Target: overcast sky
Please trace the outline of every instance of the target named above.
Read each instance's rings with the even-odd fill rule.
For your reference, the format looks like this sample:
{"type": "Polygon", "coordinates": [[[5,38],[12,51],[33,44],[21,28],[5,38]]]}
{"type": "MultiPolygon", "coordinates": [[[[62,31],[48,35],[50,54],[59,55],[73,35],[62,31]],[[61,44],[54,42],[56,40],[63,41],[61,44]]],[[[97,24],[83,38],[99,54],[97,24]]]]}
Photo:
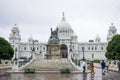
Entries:
{"type": "Polygon", "coordinates": [[[81,42],[88,42],[89,39],[96,39],[94,38],[98,35],[100,36],[102,41],[105,42],[110,24],[111,24],[112,21],[118,30],[117,31],[119,34],[120,32],[120,0],[0,0],[0,36],[1,36],[8,40],[9,36],[9,35],[11,32],[12,27],[14,27],[14,24],[17,24],[18,28],[19,28],[22,39],[22,41],[27,41],[31,34],[33,37],[33,38],[38,40],[41,42],[47,42],[50,35],[50,29],[51,27],[55,29],[58,23],[60,23],[62,18],[62,12],[66,13],[65,14],[66,20],[71,26],[74,31],[78,37],[78,41],[81,42]]]}

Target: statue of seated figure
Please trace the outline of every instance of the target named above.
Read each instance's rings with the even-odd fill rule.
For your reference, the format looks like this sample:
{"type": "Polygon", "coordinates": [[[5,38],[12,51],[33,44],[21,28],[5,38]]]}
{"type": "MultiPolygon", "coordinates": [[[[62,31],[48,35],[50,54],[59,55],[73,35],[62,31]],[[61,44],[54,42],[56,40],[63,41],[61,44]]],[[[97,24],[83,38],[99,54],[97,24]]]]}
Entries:
{"type": "Polygon", "coordinates": [[[48,44],[58,44],[59,42],[58,33],[58,29],[57,29],[53,31],[52,32],[52,27],[51,29],[51,35],[48,41],[48,44]]]}

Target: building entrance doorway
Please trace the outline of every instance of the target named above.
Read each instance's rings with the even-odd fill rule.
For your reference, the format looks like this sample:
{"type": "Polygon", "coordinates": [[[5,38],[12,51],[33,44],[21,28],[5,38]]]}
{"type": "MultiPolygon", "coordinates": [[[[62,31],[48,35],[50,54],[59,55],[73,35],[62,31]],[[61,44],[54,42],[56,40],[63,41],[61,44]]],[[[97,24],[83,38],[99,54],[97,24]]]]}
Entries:
{"type": "Polygon", "coordinates": [[[62,44],[60,48],[61,59],[62,58],[67,58],[68,56],[68,49],[66,45],[64,44],[62,44]]]}

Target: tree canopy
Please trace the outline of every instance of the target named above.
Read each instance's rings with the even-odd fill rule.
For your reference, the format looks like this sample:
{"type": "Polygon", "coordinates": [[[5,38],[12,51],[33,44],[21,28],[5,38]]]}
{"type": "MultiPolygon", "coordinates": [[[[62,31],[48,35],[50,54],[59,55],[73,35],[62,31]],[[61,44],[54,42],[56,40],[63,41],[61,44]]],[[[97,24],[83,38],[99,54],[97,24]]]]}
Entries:
{"type": "Polygon", "coordinates": [[[14,53],[14,51],[9,42],[3,38],[1,36],[0,39],[0,61],[1,59],[5,60],[9,60],[13,57],[14,53]]]}
{"type": "Polygon", "coordinates": [[[120,60],[120,35],[115,35],[112,39],[108,44],[107,49],[107,51],[105,55],[108,59],[119,60],[120,60]]]}

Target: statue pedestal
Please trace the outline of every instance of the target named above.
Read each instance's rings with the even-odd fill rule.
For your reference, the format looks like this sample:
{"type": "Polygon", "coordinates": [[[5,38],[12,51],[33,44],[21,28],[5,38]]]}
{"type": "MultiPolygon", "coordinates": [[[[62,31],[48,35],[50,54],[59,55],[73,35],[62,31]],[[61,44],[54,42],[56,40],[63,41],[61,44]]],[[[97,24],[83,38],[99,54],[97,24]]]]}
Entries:
{"type": "Polygon", "coordinates": [[[58,44],[48,44],[47,47],[47,54],[45,55],[46,59],[60,59],[61,58],[60,51],[60,45],[58,44]]]}

